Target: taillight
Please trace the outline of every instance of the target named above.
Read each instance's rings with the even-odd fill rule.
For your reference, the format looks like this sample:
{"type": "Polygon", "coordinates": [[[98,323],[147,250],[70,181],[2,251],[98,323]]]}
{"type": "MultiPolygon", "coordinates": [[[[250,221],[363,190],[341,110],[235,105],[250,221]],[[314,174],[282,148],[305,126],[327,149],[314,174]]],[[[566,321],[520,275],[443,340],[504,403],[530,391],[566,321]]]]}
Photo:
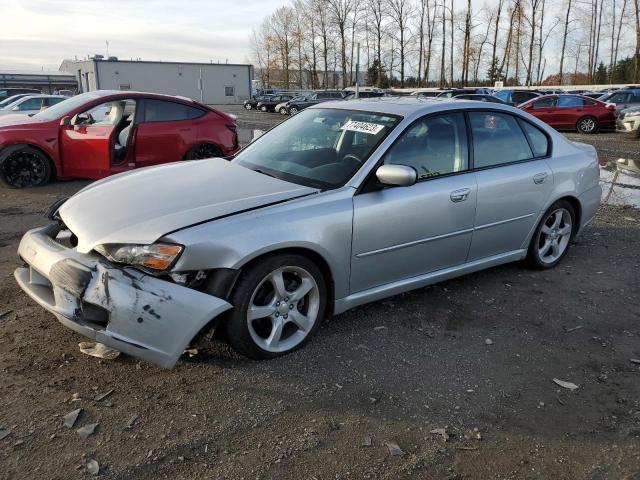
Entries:
{"type": "Polygon", "coordinates": [[[237,126],[234,122],[234,124],[225,124],[226,128],[230,130],[233,134],[233,145],[234,149],[238,147],[239,142],[238,141],[237,126]]]}
{"type": "Polygon", "coordinates": [[[615,105],[613,104],[607,103],[606,105],[605,103],[605,108],[607,108],[609,110],[615,110],[615,105]]]}

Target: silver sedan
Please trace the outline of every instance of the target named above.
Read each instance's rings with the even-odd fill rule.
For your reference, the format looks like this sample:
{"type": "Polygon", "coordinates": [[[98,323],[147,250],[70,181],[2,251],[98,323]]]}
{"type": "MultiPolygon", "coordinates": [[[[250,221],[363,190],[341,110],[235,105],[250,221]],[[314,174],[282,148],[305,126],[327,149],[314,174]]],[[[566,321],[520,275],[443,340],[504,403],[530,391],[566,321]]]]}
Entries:
{"type": "Polygon", "coordinates": [[[323,318],[359,305],[464,274],[510,262],[525,260],[534,268],[553,268],[565,256],[571,240],[594,218],[601,196],[597,155],[592,146],[571,142],[529,114],[508,106],[467,101],[382,98],[322,104],[303,111],[263,135],[230,160],[214,159],[175,163],[118,175],[93,183],[63,203],[52,206],[49,225],[25,233],[18,250],[26,265],[14,274],[22,289],[69,328],[119,350],[170,368],[195,337],[214,328],[223,330],[228,341],[238,352],[255,359],[273,358],[301,347],[318,329],[323,318]]]}

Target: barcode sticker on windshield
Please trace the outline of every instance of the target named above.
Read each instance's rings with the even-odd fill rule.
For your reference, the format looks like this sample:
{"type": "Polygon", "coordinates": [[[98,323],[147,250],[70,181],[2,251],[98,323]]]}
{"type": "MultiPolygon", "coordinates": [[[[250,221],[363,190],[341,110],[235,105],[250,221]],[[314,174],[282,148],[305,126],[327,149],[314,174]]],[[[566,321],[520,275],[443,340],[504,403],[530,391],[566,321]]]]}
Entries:
{"type": "Polygon", "coordinates": [[[377,124],[359,121],[351,120],[341,127],[341,130],[352,131],[370,134],[375,135],[379,133],[384,127],[384,125],[377,124]]]}

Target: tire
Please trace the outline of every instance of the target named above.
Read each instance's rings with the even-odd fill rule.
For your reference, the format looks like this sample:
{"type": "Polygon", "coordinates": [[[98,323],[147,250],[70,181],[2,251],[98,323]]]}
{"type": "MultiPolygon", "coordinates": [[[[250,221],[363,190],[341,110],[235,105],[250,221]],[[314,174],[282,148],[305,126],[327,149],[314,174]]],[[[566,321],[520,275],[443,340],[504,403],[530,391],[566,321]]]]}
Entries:
{"type": "Polygon", "coordinates": [[[294,115],[298,113],[298,108],[294,106],[293,106],[289,108],[289,111],[290,115],[294,115]]]}
{"type": "Polygon", "coordinates": [[[227,341],[238,353],[255,360],[270,359],[290,353],[300,348],[307,343],[320,326],[326,312],[327,294],[325,279],[321,271],[316,264],[306,257],[294,254],[278,254],[259,261],[241,274],[230,298],[230,303],[235,307],[226,315],[225,330],[227,341]],[[250,321],[249,314],[252,305],[254,314],[250,321]],[[276,278],[283,280],[274,282],[276,278]]]}
{"type": "Polygon", "coordinates": [[[281,107],[279,111],[280,114],[283,115],[287,115],[288,112],[287,111],[286,107],[281,107]]]}
{"type": "Polygon", "coordinates": [[[252,105],[249,103],[248,103],[244,105],[244,108],[247,110],[252,110],[252,105]]]}
{"type": "Polygon", "coordinates": [[[530,266],[537,269],[547,269],[555,267],[564,257],[569,249],[570,243],[577,228],[575,212],[571,204],[565,200],[560,200],[552,205],[543,215],[532,237],[528,250],[527,260],[530,266]]]}
{"type": "Polygon", "coordinates": [[[17,188],[38,187],[44,185],[50,181],[53,171],[51,160],[42,152],[35,148],[27,146],[15,148],[8,147],[5,151],[0,153],[0,183],[10,188],[17,188]]]}
{"type": "Polygon", "coordinates": [[[586,134],[592,134],[597,132],[599,127],[597,119],[593,117],[589,116],[581,117],[576,124],[576,128],[578,132],[586,134]]]}
{"type": "Polygon", "coordinates": [[[266,106],[264,106],[264,105],[260,107],[260,110],[263,112],[267,112],[267,110],[268,110],[266,106]]]}
{"type": "Polygon", "coordinates": [[[201,144],[198,144],[194,146],[189,150],[185,156],[185,160],[196,160],[205,159],[223,156],[221,150],[217,146],[210,144],[205,143],[201,144]]]}

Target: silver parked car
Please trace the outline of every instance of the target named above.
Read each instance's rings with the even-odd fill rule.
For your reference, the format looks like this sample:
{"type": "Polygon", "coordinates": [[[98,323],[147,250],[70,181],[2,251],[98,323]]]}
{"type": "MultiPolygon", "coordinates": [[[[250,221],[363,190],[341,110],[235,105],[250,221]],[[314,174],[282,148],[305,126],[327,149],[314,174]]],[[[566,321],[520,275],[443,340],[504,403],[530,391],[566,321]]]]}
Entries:
{"type": "Polygon", "coordinates": [[[59,95],[51,95],[41,94],[39,95],[32,95],[24,96],[9,104],[0,109],[0,116],[18,114],[31,116],[35,114],[67,99],[67,97],[59,95]]]}
{"type": "Polygon", "coordinates": [[[485,268],[526,259],[537,268],[553,268],[567,252],[570,240],[594,218],[601,196],[597,155],[592,146],[572,142],[532,116],[509,106],[468,101],[424,101],[405,97],[325,103],[302,111],[247,146],[231,161],[216,159],[174,163],[118,175],[94,183],[50,210],[51,224],[25,233],[18,250],[26,265],[14,273],[22,289],[69,328],[119,350],[169,368],[198,334],[218,326],[236,351],[258,360],[288,353],[304,344],[319,327],[323,318],[372,301],[485,268]]]}

